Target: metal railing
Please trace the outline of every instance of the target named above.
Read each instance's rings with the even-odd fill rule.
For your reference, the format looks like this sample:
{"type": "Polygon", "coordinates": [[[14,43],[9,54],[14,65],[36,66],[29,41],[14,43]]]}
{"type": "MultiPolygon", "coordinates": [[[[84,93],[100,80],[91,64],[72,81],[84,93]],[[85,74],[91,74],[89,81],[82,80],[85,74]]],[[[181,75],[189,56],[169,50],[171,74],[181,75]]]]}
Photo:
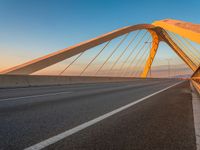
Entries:
{"type": "Polygon", "coordinates": [[[199,94],[200,94],[200,65],[198,68],[194,73],[191,78],[193,84],[199,94]]]}

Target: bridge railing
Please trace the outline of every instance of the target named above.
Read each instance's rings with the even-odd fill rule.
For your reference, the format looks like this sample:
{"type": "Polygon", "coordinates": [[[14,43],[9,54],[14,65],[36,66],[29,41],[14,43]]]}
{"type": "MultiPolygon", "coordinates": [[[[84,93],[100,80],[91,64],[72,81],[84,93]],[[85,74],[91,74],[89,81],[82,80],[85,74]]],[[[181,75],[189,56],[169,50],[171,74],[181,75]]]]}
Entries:
{"type": "Polygon", "coordinates": [[[196,70],[192,76],[192,78],[191,79],[194,86],[200,95],[200,65],[197,70],[196,70]]]}

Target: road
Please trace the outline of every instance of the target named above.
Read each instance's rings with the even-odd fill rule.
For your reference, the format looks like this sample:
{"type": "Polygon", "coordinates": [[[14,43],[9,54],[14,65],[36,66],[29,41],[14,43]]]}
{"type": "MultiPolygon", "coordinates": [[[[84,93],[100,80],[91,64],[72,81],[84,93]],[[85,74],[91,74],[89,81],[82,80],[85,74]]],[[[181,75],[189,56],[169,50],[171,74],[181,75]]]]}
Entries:
{"type": "Polygon", "coordinates": [[[163,91],[159,91],[180,82],[179,80],[166,79],[164,80],[135,80],[127,82],[104,83],[88,84],[82,84],[42,87],[35,87],[11,89],[0,89],[0,150],[18,150],[27,148],[40,142],[45,143],[44,149],[75,150],[123,150],[127,150],[131,149],[136,150],[188,150],[195,150],[196,146],[195,141],[195,135],[193,119],[191,96],[189,82],[187,81],[174,86],[163,91]],[[53,137],[53,144],[43,141],[53,137]],[[64,137],[58,140],[62,133],[66,133],[64,137]],[[129,107],[118,110],[127,105],[129,107]],[[98,117],[103,118],[98,121],[98,117]]]}

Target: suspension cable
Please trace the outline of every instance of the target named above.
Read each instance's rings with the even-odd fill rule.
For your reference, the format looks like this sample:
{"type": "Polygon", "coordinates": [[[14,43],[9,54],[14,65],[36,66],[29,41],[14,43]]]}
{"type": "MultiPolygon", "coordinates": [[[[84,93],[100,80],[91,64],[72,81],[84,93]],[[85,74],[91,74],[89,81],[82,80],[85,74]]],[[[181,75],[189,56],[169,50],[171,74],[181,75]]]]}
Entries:
{"type": "MultiPolygon", "coordinates": [[[[181,49],[178,50],[181,51],[185,56],[185,58],[180,57],[182,58],[181,59],[185,62],[186,62],[186,60],[193,64],[195,66],[197,65],[192,61],[191,60],[189,56],[187,56],[187,54],[181,49]]],[[[170,43],[175,46],[174,44],[177,44],[172,40],[170,43]]],[[[170,36],[171,37],[173,36],[169,34],[171,33],[167,31],[167,32],[170,36]]],[[[176,53],[176,54],[180,55],[177,53],[176,53]]]]}
{"type": "MultiPolygon", "coordinates": [[[[135,66],[139,65],[137,64],[141,62],[140,61],[141,57],[143,57],[143,56],[146,51],[145,50],[145,45],[144,48],[140,50],[140,52],[138,55],[137,57],[135,57],[133,62],[135,62],[137,58],[138,57],[139,57],[138,61],[137,61],[135,66]],[[139,56],[140,53],[141,53],[141,56],[139,56]]],[[[133,75],[134,69],[131,73],[128,74],[130,74],[130,77],[132,73],[133,75]]],[[[130,67],[134,64],[132,62],[132,65],[130,67]]],[[[145,44],[146,46],[146,43],[145,44]]]]}
{"type": "Polygon", "coordinates": [[[183,48],[190,56],[191,57],[194,59],[196,59],[194,60],[198,62],[198,59],[193,55],[194,54],[190,52],[192,51],[188,51],[187,48],[186,46],[185,48],[185,46],[177,36],[173,33],[170,35],[173,35],[174,39],[180,44],[178,45],[182,45],[183,48]]]}
{"type": "Polygon", "coordinates": [[[200,53],[198,49],[192,45],[188,39],[184,38],[183,38],[185,42],[189,45],[190,45],[190,47],[194,50],[195,50],[199,57],[200,55],[200,53]]]}
{"type": "MultiPolygon", "coordinates": [[[[175,38],[176,36],[178,40],[179,39],[180,43],[186,48],[184,49],[189,49],[190,50],[188,46],[181,40],[181,38],[178,38],[175,34],[175,38]]],[[[196,55],[192,52],[194,51],[187,51],[190,52],[193,56],[195,58],[196,58],[197,62],[199,58],[195,57],[196,55]]]]}
{"type": "Polygon", "coordinates": [[[152,62],[151,73],[151,77],[153,77],[153,75],[156,70],[156,64],[159,64],[159,60],[156,58],[158,57],[154,57],[154,61],[152,62]],[[153,63],[154,63],[154,64],[153,65],[153,63]]]}
{"type": "Polygon", "coordinates": [[[187,54],[189,58],[194,59],[194,65],[195,63],[195,66],[198,61],[195,56],[190,52],[192,51],[188,51],[186,47],[185,49],[185,46],[181,43],[179,39],[177,39],[174,35],[174,40],[178,43],[179,43],[180,46],[182,46],[182,50],[184,50],[186,54],[186,56],[187,54]]]}
{"type": "Polygon", "coordinates": [[[100,67],[95,73],[94,75],[98,74],[99,72],[104,66],[107,62],[112,56],[115,52],[120,46],[122,44],[129,34],[128,32],[122,39],[111,53],[100,67]]]}
{"type": "Polygon", "coordinates": [[[81,53],[68,65],[66,65],[68,66],[63,69],[65,70],[63,70],[58,74],[61,75],[69,68],[69,67],[81,57],[85,51],[81,53]]]}
{"type": "Polygon", "coordinates": [[[200,60],[200,57],[199,56],[200,56],[200,52],[197,49],[193,47],[190,42],[185,39],[185,38],[182,38],[183,39],[182,41],[185,45],[187,45],[187,47],[190,47],[192,49],[191,52],[193,52],[193,53],[196,57],[197,58],[197,64],[199,66],[200,65],[200,61],[199,60],[200,60]],[[188,44],[189,43],[189,44],[188,44]],[[191,45],[191,46],[190,45],[191,45]]]}
{"type": "MultiPolygon", "coordinates": [[[[150,74],[151,74],[153,62],[154,62],[155,56],[154,57],[154,58],[151,63],[151,65],[149,69],[150,74]]],[[[151,51],[151,46],[152,42],[150,42],[149,45],[149,56],[151,51]],[[151,44],[150,45],[150,43],[151,43],[151,44]]],[[[144,59],[145,61],[146,62],[148,58],[148,54],[147,52],[147,56],[145,52],[145,56],[146,55],[144,59]]],[[[139,72],[138,73],[139,75],[144,71],[142,70],[139,72]]],[[[148,52],[148,47],[146,51],[148,52]]],[[[140,67],[142,65],[141,63],[140,67]]],[[[136,75],[137,77],[137,74],[136,75]]]]}
{"type": "Polygon", "coordinates": [[[132,50],[130,54],[127,58],[123,64],[121,68],[123,68],[124,66],[125,69],[122,70],[122,72],[121,76],[123,76],[123,72],[128,69],[125,68],[126,66],[125,65],[129,60],[131,57],[132,55],[133,57],[134,52],[140,44],[144,38],[148,31],[147,31],[142,35],[141,39],[139,39],[138,43],[136,45],[132,50]]]}
{"type": "Polygon", "coordinates": [[[135,70],[137,71],[133,74],[136,76],[140,74],[141,71],[142,73],[143,70],[140,71],[140,68],[145,60],[146,60],[148,56],[148,52],[147,54],[148,50],[148,48],[147,48],[144,53],[142,57],[137,65],[138,65],[138,70],[135,70]],[[142,61],[143,59],[142,60],[143,56],[145,56],[144,59],[144,61],[142,61]]]}
{"type": "MultiPolygon", "coordinates": [[[[146,56],[146,53],[149,54],[147,53],[149,48],[148,49],[148,45],[146,49],[145,47],[144,50],[142,54],[139,58],[138,61],[137,61],[135,66],[137,66],[137,64],[139,68],[140,65],[138,65],[142,63],[142,59],[145,54],[146,56]]],[[[134,69],[131,74],[133,74],[135,71],[134,69]]],[[[132,76],[133,75],[131,75],[131,76],[132,76]]]]}
{"type": "MultiPolygon", "coordinates": [[[[131,67],[137,57],[143,48],[145,47],[146,43],[144,43],[141,48],[140,48],[135,56],[129,64],[125,71],[123,72],[123,76],[125,72],[126,75],[127,70],[131,67]]],[[[150,35],[149,35],[146,41],[148,41],[150,39],[150,35]]]]}
{"type": "Polygon", "coordinates": [[[117,63],[118,63],[121,58],[125,53],[130,46],[133,42],[134,41],[136,36],[137,36],[137,34],[134,36],[133,37],[131,40],[122,52],[117,58],[114,62],[109,71],[108,70],[109,74],[113,69],[117,63]]]}
{"type": "Polygon", "coordinates": [[[110,41],[106,43],[103,47],[97,54],[86,66],[82,71],[80,74],[80,77],[86,70],[94,61],[103,51],[109,44],[111,41],[110,39],[110,41]]]}

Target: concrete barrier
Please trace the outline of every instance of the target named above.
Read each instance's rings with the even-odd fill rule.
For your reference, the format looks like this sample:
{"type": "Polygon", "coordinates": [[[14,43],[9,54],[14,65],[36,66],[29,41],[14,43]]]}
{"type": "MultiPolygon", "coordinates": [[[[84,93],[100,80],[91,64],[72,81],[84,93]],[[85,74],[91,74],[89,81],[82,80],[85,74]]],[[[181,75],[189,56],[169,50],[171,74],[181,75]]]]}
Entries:
{"type": "MultiPolygon", "coordinates": [[[[128,77],[101,77],[83,76],[53,76],[35,75],[0,75],[0,88],[10,88],[23,87],[42,86],[59,85],[70,84],[89,83],[109,82],[131,81],[136,80],[149,80],[149,79],[134,78],[128,77]]],[[[159,79],[154,78],[150,80],[158,80],[159,79]]]]}
{"type": "Polygon", "coordinates": [[[84,77],[76,76],[51,76],[33,75],[0,75],[0,88],[12,88],[21,87],[40,86],[59,85],[70,84],[87,83],[106,82],[126,81],[134,80],[132,79],[134,78],[129,78],[111,77],[94,77],[82,76],[84,77]]]}

